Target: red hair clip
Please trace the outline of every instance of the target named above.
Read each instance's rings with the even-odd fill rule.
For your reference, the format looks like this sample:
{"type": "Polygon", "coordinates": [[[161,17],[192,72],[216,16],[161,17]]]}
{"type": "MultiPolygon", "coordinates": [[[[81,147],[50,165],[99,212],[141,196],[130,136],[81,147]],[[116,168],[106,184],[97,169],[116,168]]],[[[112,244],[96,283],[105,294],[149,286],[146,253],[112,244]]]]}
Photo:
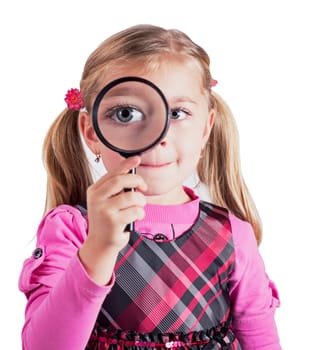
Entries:
{"type": "Polygon", "coordinates": [[[84,107],[84,104],[83,97],[79,89],[73,88],[68,90],[65,96],[65,99],[64,99],[67,105],[67,108],[71,110],[75,110],[77,111],[84,107]]]}
{"type": "Polygon", "coordinates": [[[212,79],[211,82],[211,87],[215,87],[218,83],[218,81],[214,79],[212,79]]]}

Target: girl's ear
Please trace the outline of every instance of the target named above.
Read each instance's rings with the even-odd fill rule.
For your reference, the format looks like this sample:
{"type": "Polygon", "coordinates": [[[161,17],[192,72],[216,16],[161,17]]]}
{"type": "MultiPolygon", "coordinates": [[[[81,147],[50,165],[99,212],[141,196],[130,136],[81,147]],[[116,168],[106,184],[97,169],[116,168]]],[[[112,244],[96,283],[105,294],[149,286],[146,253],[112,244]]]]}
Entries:
{"type": "Polygon", "coordinates": [[[207,142],[211,132],[212,128],[214,124],[216,113],[217,112],[213,109],[211,109],[208,116],[204,130],[203,137],[203,148],[207,142]]]}
{"type": "Polygon", "coordinates": [[[98,153],[99,145],[99,140],[97,136],[93,127],[91,118],[88,113],[89,112],[80,112],[79,119],[79,125],[80,131],[87,145],[94,154],[98,153]]]}

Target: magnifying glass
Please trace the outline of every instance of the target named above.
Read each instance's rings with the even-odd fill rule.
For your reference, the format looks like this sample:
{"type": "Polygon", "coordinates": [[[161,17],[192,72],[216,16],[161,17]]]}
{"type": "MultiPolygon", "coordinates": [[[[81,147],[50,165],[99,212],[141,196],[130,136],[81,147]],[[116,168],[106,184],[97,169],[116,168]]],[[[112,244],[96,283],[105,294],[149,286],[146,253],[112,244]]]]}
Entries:
{"type": "MultiPolygon", "coordinates": [[[[123,157],[127,157],[140,154],[153,147],[161,141],[165,135],[169,127],[169,108],[168,103],[163,93],[155,84],[148,80],[140,77],[130,76],[126,76],[115,80],[106,85],[99,93],[95,100],[92,111],[92,118],[93,126],[98,137],[103,144],[114,151],[118,152],[123,157]]],[[[130,232],[134,230],[134,225],[132,222],[126,229],[130,232]]],[[[130,173],[136,173],[135,167],[130,173]]]]}

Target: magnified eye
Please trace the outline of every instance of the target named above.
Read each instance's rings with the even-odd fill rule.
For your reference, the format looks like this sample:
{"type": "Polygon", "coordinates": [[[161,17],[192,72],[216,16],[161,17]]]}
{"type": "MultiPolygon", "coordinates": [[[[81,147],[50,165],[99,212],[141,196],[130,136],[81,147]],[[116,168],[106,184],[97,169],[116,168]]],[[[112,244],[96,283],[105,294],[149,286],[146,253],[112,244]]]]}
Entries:
{"type": "Polygon", "coordinates": [[[128,106],[120,106],[118,107],[112,108],[111,110],[106,113],[106,117],[109,118],[118,123],[125,124],[132,123],[140,121],[144,119],[144,116],[142,112],[136,108],[128,106]]]}

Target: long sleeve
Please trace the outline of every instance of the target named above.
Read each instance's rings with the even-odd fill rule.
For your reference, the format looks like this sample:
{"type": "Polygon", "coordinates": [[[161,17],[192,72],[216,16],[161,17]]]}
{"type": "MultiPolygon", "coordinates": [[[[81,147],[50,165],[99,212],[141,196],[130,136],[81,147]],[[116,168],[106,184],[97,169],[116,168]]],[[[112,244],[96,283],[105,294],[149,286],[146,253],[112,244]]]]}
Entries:
{"type": "Polygon", "coordinates": [[[37,234],[37,247],[32,256],[25,261],[19,280],[19,288],[28,298],[25,315],[25,322],[22,332],[23,350],[58,350],[84,350],[94,325],[101,306],[111,286],[99,286],[92,281],[85,271],[78,257],[78,250],[86,238],[87,226],[86,221],[78,210],[69,206],[62,205],[47,214],[39,226],[37,234]]]}
{"type": "Polygon", "coordinates": [[[233,329],[241,344],[243,350],[280,350],[281,348],[274,316],[275,316],[275,310],[280,304],[278,293],[274,284],[268,277],[265,271],[264,264],[259,252],[252,228],[249,224],[231,215],[231,222],[236,254],[236,259],[235,268],[230,279],[230,294],[232,305],[233,325],[233,329]]]}

